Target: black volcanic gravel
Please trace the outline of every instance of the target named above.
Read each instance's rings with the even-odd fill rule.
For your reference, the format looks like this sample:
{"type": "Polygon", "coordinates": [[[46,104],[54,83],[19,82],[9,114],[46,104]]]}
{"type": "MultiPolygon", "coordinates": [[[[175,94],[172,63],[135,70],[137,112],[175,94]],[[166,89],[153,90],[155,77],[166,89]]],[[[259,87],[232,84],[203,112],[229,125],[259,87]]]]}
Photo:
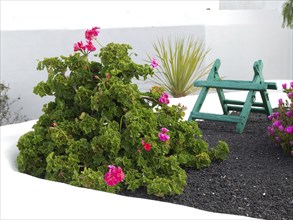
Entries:
{"type": "Polygon", "coordinates": [[[267,136],[266,127],[270,124],[265,115],[252,113],[250,116],[243,134],[239,134],[235,132],[235,124],[221,122],[207,121],[202,121],[198,123],[203,133],[204,138],[211,146],[215,146],[218,140],[224,140],[229,144],[230,152],[226,160],[222,162],[215,162],[208,168],[202,170],[186,169],[188,177],[187,184],[184,190],[183,194],[164,198],[158,198],[147,194],[145,189],[139,189],[135,192],[127,191],[121,192],[122,195],[163,201],[192,207],[208,211],[247,216],[255,218],[274,220],[293,220],[293,157],[283,153],[281,148],[277,145],[267,136]]]}

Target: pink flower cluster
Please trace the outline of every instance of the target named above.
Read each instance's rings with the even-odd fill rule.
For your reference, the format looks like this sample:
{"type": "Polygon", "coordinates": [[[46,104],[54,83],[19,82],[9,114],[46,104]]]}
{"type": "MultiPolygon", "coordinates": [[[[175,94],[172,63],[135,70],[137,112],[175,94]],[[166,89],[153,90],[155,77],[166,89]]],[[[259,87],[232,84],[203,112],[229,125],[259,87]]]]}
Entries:
{"type": "Polygon", "coordinates": [[[290,82],[290,88],[287,88],[287,84],[286,83],[282,84],[282,89],[283,87],[284,92],[287,92],[287,95],[289,99],[292,99],[293,97],[293,90],[292,92],[293,88],[293,82],[290,82]]]}
{"type": "Polygon", "coordinates": [[[110,165],[108,166],[109,170],[108,173],[106,173],[104,177],[104,181],[106,182],[108,186],[114,186],[118,184],[118,183],[123,181],[125,177],[124,173],[123,172],[121,167],[116,168],[114,165],[110,165]]]}
{"type": "Polygon", "coordinates": [[[157,68],[159,65],[156,59],[154,58],[152,58],[151,64],[150,64],[152,68],[157,68]]]}
{"type": "Polygon", "coordinates": [[[169,96],[166,92],[163,92],[159,99],[160,104],[164,104],[162,103],[169,104],[170,103],[169,96]]]}
{"type": "Polygon", "coordinates": [[[146,141],[142,140],[142,144],[144,148],[146,151],[150,151],[151,149],[151,144],[150,143],[146,143],[144,142],[146,141]]]}
{"type": "Polygon", "coordinates": [[[170,139],[169,135],[167,135],[167,133],[169,130],[168,129],[163,127],[162,129],[161,127],[161,133],[158,134],[159,139],[164,142],[170,139]]]}
{"type": "Polygon", "coordinates": [[[100,27],[94,27],[90,30],[86,30],[85,34],[85,38],[89,41],[91,41],[97,37],[100,32],[100,27]]]}
{"type": "Polygon", "coordinates": [[[271,126],[267,127],[267,131],[270,136],[277,142],[278,142],[283,149],[287,152],[288,150],[292,155],[293,149],[293,82],[291,82],[289,86],[286,83],[282,84],[283,91],[287,94],[287,96],[290,100],[283,101],[283,99],[279,99],[278,102],[278,111],[273,113],[267,117],[272,122],[271,126]]]}
{"type": "Polygon", "coordinates": [[[96,48],[93,44],[92,41],[94,38],[95,40],[98,35],[100,31],[100,28],[96,27],[94,27],[90,30],[86,30],[85,35],[86,40],[87,43],[85,44],[81,41],[74,44],[74,52],[80,51],[81,52],[84,54],[87,54],[91,52],[96,50],[96,48]]]}

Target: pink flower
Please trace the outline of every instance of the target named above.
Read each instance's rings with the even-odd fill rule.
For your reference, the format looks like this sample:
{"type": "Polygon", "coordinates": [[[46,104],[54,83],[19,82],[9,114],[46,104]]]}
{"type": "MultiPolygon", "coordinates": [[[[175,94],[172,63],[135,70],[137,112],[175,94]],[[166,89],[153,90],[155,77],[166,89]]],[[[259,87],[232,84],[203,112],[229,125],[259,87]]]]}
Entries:
{"type": "Polygon", "coordinates": [[[274,128],[269,126],[268,128],[267,126],[267,130],[271,136],[274,136],[275,133],[274,128]]]}
{"type": "Polygon", "coordinates": [[[279,119],[280,115],[279,112],[274,112],[272,115],[274,118],[279,119]]]}
{"type": "Polygon", "coordinates": [[[86,47],[84,46],[82,41],[75,43],[74,46],[74,52],[80,51],[84,51],[86,47]]]}
{"type": "Polygon", "coordinates": [[[51,125],[52,127],[56,127],[57,125],[56,121],[55,123],[54,121],[51,125]]]}
{"type": "Polygon", "coordinates": [[[120,182],[122,182],[124,180],[125,176],[123,172],[121,167],[116,168],[114,165],[110,165],[108,166],[109,170],[108,173],[106,173],[104,177],[104,181],[110,186],[114,186],[120,182]]]}
{"type": "Polygon", "coordinates": [[[142,142],[141,142],[143,146],[146,151],[150,151],[151,149],[151,144],[149,143],[145,143],[145,142],[143,139],[142,142]]]}
{"type": "Polygon", "coordinates": [[[278,120],[276,120],[273,124],[274,127],[278,127],[281,126],[281,122],[278,120]]]}
{"type": "Polygon", "coordinates": [[[93,45],[92,41],[87,41],[87,45],[85,45],[86,50],[90,51],[89,52],[97,50],[96,49],[94,45],[93,45]]]}
{"type": "Polygon", "coordinates": [[[293,81],[291,82],[290,83],[291,88],[293,88],[293,81]]]}
{"type": "Polygon", "coordinates": [[[293,126],[289,126],[285,128],[285,132],[288,134],[292,134],[293,132],[293,126]]]}
{"type": "Polygon", "coordinates": [[[151,149],[151,144],[149,143],[145,143],[143,146],[146,151],[150,151],[151,149]]]}
{"type": "Polygon", "coordinates": [[[287,88],[287,84],[285,82],[283,85],[282,83],[282,88],[285,90],[287,88]]]}
{"type": "Polygon", "coordinates": [[[161,130],[163,134],[167,133],[169,130],[168,129],[163,127],[162,129],[161,127],[161,130]]]}
{"type": "Polygon", "coordinates": [[[282,106],[283,105],[283,101],[282,98],[278,100],[279,106],[282,106]]]}
{"type": "Polygon", "coordinates": [[[268,121],[269,119],[270,121],[273,119],[273,115],[269,115],[268,117],[268,121]]]}
{"type": "Polygon", "coordinates": [[[289,99],[293,98],[293,92],[290,92],[287,94],[288,98],[291,98],[289,99]]]}
{"type": "Polygon", "coordinates": [[[281,125],[278,127],[279,131],[283,131],[284,129],[283,125],[281,125]]]}
{"type": "Polygon", "coordinates": [[[154,58],[152,58],[151,65],[152,68],[157,68],[159,65],[156,59],[154,58]]]}
{"type": "Polygon", "coordinates": [[[159,99],[160,104],[164,104],[162,103],[169,104],[170,102],[168,93],[165,92],[164,91],[159,99]]]}
{"type": "Polygon", "coordinates": [[[275,140],[278,142],[282,141],[281,140],[281,138],[277,136],[276,138],[275,136],[275,140]]]}
{"type": "Polygon", "coordinates": [[[160,140],[164,142],[170,139],[170,138],[167,134],[161,133],[159,133],[158,136],[160,140]]]}
{"type": "Polygon", "coordinates": [[[291,117],[292,116],[292,112],[290,111],[288,111],[285,113],[287,117],[291,117]]]}
{"type": "Polygon", "coordinates": [[[90,41],[97,37],[100,32],[100,27],[94,27],[90,30],[86,30],[85,34],[85,38],[90,41]]]}

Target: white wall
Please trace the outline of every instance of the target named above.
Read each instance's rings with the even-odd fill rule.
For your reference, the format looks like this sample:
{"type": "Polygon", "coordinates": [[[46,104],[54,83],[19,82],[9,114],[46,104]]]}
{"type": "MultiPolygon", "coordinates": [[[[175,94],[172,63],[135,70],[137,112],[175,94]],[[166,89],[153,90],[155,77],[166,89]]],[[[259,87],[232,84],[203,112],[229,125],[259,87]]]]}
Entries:
{"type": "Polygon", "coordinates": [[[219,9],[224,10],[244,10],[249,9],[247,10],[254,9],[280,9],[282,5],[284,2],[284,0],[219,0],[219,9]]]}
{"type": "MultiPolygon", "coordinates": [[[[12,111],[16,110],[23,106],[23,113],[31,119],[39,117],[43,104],[48,102],[49,98],[40,98],[32,93],[33,87],[40,81],[46,79],[46,73],[36,71],[37,60],[52,56],[67,55],[73,52],[73,43],[83,39],[85,29],[95,26],[101,26],[101,32],[98,39],[104,45],[109,42],[130,43],[139,56],[133,59],[141,64],[146,58],[147,53],[152,53],[152,42],[163,35],[179,36],[192,34],[205,39],[206,43],[211,49],[206,61],[208,63],[220,58],[223,62],[219,73],[229,79],[252,79],[253,72],[252,67],[254,61],[262,59],[264,63],[264,79],[293,79],[292,64],[292,30],[281,29],[282,19],[278,10],[228,11],[215,10],[219,1],[208,1],[204,4],[196,4],[192,1],[170,1],[152,1],[140,3],[133,1],[120,3],[112,1],[106,2],[83,2],[55,1],[43,3],[35,1],[22,3],[1,1],[1,80],[10,85],[10,98],[14,99],[20,96],[21,100],[13,106],[12,111]],[[82,14],[81,4],[90,9],[82,14]],[[38,6],[32,11],[27,10],[33,6],[38,6]],[[205,10],[207,6],[213,10],[205,10]]],[[[142,90],[146,90],[152,86],[148,83],[137,82],[142,90]]]]}

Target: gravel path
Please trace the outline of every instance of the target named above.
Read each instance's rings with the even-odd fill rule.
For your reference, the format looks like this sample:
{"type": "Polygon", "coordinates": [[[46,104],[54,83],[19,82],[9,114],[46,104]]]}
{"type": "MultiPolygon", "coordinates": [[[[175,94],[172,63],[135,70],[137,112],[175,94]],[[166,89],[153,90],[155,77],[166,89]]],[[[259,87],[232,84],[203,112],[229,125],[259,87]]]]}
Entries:
{"type": "Polygon", "coordinates": [[[243,133],[238,135],[235,131],[235,124],[219,122],[204,121],[198,123],[204,134],[204,138],[212,147],[216,144],[218,140],[225,140],[229,145],[230,149],[230,153],[225,161],[212,164],[209,168],[201,170],[187,169],[188,181],[183,194],[177,196],[161,198],[147,195],[145,189],[140,189],[135,192],[122,192],[121,194],[129,196],[163,201],[192,207],[204,210],[216,212],[240,215],[263,219],[276,220],[293,220],[293,157],[289,155],[285,155],[279,147],[269,139],[266,133],[266,128],[269,124],[265,115],[259,114],[250,114],[249,120],[243,133]]]}

